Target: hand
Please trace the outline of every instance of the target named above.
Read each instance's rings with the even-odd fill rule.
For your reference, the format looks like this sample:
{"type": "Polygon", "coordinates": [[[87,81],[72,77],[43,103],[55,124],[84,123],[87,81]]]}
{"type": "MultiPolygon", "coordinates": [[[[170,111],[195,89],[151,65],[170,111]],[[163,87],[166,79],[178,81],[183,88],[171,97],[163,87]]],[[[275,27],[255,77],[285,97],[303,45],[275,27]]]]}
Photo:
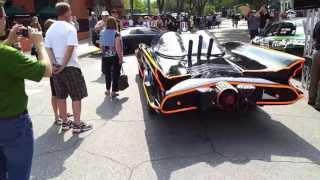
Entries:
{"type": "Polygon", "coordinates": [[[28,29],[29,37],[37,49],[38,48],[43,44],[43,39],[42,32],[30,27],[28,27],[28,29]]]}
{"type": "Polygon", "coordinates": [[[17,24],[13,26],[9,33],[7,41],[8,44],[12,45],[17,42],[19,41],[19,35],[17,33],[22,30],[25,29],[26,29],[23,25],[17,24]]]}
{"type": "Polygon", "coordinates": [[[65,66],[61,66],[59,67],[54,67],[53,70],[53,74],[58,74],[64,70],[65,66]]]}
{"type": "Polygon", "coordinates": [[[123,58],[121,56],[119,59],[119,64],[121,65],[123,62],[123,58]]]}

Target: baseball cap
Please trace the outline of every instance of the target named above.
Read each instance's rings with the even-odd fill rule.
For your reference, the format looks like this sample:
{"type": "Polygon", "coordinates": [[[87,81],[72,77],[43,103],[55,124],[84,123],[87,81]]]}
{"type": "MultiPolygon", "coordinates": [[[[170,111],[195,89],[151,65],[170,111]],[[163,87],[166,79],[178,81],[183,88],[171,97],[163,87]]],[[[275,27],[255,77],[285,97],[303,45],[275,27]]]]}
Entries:
{"type": "Polygon", "coordinates": [[[104,16],[109,16],[109,12],[107,11],[102,11],[101,15],[104,16]]]}

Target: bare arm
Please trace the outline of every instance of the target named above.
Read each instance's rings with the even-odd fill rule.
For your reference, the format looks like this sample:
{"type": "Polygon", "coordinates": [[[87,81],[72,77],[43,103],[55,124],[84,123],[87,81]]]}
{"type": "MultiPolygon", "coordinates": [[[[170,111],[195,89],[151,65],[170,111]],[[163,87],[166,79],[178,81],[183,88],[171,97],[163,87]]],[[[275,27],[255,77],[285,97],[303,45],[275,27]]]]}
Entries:
{"type": "Polygon", "coordinates": [[[52,48],[46,48],[49,58],[50,58],[51,64],[55,64],[55,58],[52,48]]]}
{"type": "Polygon", "coordinates": [[[64,56],[64,60],[62,66],[64,66],[65,67],[69,62],[73,53],[75,46],[67,46],[67,49],[64,56]]]}
{"type": "Polygon", "coordinates": [[[123,60],[123,48],[122,41],[121,37],[117,37],[116,40],[115,45],[116,49],[119,59],[119,63],[122,64],[123,60]]]}
{"type": "Polygon", "coordinates": [[[43,76],[46,77],[51,77],[52,73],[52,67],[49,56],[47,53],[46,49],[44,47],[43,41],[42,43],[36,44],[35,45],[36,48],[38,53],[39,58],[39,62],[40,60],[45,66],[45,72],[43,76]]]}
{"type": "Polygon", "coordinates": [[[104,26],[104,22],[103,21],[99,21],[95,26],[95,31],[101,31],[102,30],[104,26]]]}

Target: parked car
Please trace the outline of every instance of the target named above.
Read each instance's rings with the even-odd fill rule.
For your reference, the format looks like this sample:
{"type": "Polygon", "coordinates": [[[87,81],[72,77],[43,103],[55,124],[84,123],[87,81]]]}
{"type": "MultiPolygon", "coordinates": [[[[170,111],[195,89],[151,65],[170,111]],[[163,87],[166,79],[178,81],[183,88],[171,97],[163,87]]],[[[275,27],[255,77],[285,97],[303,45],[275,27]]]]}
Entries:
{"type": "Polygon", "coordinates": [[[300,19],[289,20],[277,22],[274,23],[269,26],[262,32],[252,40],[252,44],[253,44],[273,49],[286,52],[295,55],[302,57],[304,52],[305,40],[305,36],[304,32],[303,23],[304,18],[300,18],[300,19]]]}
{"type": "Polygon", "coordinates": [[[152,41],[156,41],[161,35],[161,31],[159,29],[143,27],[131,27],[121,31],[121,35],[123,40],[124,52],[125,54],[129,54],[134,53],[134,50],[138,48],[139,43],[143,43],[148,45],[150,46],[152,42],[152,41]]]}
{"type": "Polygon", "coordinates": [[[302,58],[284,53],[274,53],[274,51],[240,42],[228,42],[220,46],[215,37],[206,31],[199,31],[195,33],[185,33],[181,34],[173,32],[168,32],[162,35],[157,44],[150,47],[141,43],[136,54],[138,62],[138,70],[142,81],[141,87],[145,93],[147,101],[146,107],[151,112],[158,112],[162,114],[172,114],[186,111],[201,110],[207,110],[211,108],[216,107],[226,111],[244,110],[257,105],[285,105],[294,103],[303,97],[302,92],[289,82],[296,72],[302,68],[304,61],[302,58]]]}

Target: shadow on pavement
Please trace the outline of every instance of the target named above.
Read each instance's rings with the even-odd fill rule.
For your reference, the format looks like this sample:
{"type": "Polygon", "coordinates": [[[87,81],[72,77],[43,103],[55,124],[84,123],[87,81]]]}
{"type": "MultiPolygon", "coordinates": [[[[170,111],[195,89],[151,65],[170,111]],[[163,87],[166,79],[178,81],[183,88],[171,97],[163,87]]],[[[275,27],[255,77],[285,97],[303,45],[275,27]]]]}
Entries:
{"type": "Polygon", "coordinates": [[[284,125],[280,122],[272,118],[263,110],[258,108],[250,112],[244,113],[236,113],[224,112],[217,110],[212,110],[204,112],[192,112],[182,113],[170,116],[156,115],[149,114],[145,106],[146,102],[140,78],[137,76],[136,81],[139,87],[140,98],[142,103],[145,123],[146,125],[145,134],[149,150],[150,159],[152,167],[156,175],[159,180],[169,180],[172,173],[186,168],[199,163],[205,163],[214,167],[226,162],[237,164],[246,164],[253,160],[258,160],[267,162],[276,161],[290,162],[291,161],[320,163],[320,151],[284,125]]]}
{"type": "Polygon", "coordinates": [[[105,84],[105,76],[102,72],[101,75],[95,80],[90,82],[98,83],[105,84]]]}
{"type": "Polygon", "coordinates": [[[102,119],[107,120],[109,120],[118,115],[119,113],[122,109],[122,105],[126,102],[127,102],[129,98],[128,97],[120,98],[116,97],[114,98],[108,97],[106,96],[102,104],[100,104],[98,108],[96,110],[97,115],[99,115],[102,119]]]}
{"type": "Polygon", "coordinates": [[[67,133],[72,133],[71,130],[65,132],[61,132],[60,127],[56,126],[57,125],[52,125],[47,131],[47,132],[35,140],[35,147],[38,148],[34,149],[42,152],[35,152],[34,154],[32,171],[31,176],[31,180],[44,180],[48,179],[57,178],[66,170],[67,170],[65,166],[66,160],[70,158],[78,148],[82,142],[84,138],[79,138],[78,135],[70,135],[69,139],[66,138],[67,133]]]}

